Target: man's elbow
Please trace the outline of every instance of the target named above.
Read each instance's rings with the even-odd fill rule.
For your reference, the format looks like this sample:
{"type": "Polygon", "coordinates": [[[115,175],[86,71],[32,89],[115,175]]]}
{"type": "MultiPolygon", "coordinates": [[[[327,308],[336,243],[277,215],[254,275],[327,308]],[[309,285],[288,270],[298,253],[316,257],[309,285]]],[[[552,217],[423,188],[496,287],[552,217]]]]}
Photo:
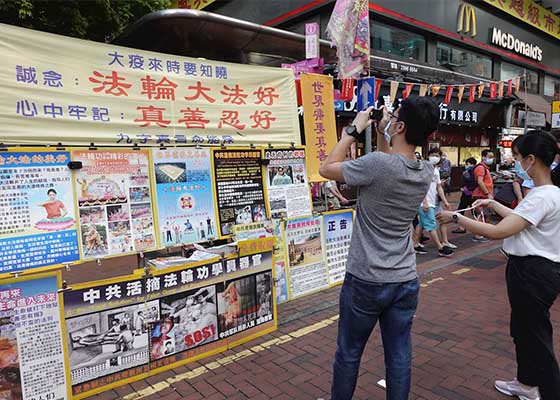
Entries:
{"type": "Polygon", "coordinates": [[[319,174],[324,178],[327,179],[332,179],[330,175],[330,169],[328,164],[324,163],[320,166],[319,170],[319,174]]]}

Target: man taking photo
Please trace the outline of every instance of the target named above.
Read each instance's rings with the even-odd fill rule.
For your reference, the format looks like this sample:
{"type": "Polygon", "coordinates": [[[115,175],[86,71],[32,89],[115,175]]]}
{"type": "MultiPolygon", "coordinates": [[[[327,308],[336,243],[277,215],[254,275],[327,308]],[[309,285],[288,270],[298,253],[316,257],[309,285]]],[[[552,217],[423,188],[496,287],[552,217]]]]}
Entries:
{"type": "Polygon", "coordinates": [[[347,271],[340,295],[340,317],[332,389],[332,400],[350,400],[355,389],[363,350],[374,327],[379,319],[385,355],[387,394],[388,400],[406,400],[410,391],[412,355],[411,334],[412,321],[418,302],[419,285],[412,239],[412,223],[419,206],[426,195],[434,173],[433,166],[415,156],[415,147],[424,145],[428,137],[438,126],[439,110],[433,101],[425,96],[405,99],[393,114],[383,109],[383,118],[376,127],[378,150],[352,161],[343,161],[351,146],[373,122],[369,117],[372,107],[359,113],[350,127],[345,128],[341,139],[320,168],[320,174],[327,179],[346,183],[360,188],[357,205],[356,220],[347,263],[347,271]]]}

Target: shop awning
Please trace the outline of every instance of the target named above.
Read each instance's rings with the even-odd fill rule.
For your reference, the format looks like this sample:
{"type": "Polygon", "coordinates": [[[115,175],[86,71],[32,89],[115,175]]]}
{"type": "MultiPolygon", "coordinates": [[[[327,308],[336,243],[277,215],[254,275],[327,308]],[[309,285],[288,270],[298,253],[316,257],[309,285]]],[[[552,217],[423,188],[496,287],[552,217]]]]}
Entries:
{"type": "MultiPolygon", "coordinates": [[[[267,66],[279,66],[283,63],[291,63],[305,59],[305,36],[282,30],[207,12],[183,9],[171,9],[151,13],[142,17],[113,42],[117,45],[184,56],[205,58],[214,60],[245,64],[255,64],[267,66]]],[[[330,47],[327,41],[321,40],[321,55],[327,63],[335,62],[336,49],[330,47]]]]}
{"type": "Polygon", "coordinates": [[[552,111],[550,102],[542,96],[536,94],[526,93],[521,91],[516,94],[519,99],[526,103],[530,110],[532,111],[544,113],[546,114],[546,120],[549,125],[551,122],[551,115],[552,111]]]}

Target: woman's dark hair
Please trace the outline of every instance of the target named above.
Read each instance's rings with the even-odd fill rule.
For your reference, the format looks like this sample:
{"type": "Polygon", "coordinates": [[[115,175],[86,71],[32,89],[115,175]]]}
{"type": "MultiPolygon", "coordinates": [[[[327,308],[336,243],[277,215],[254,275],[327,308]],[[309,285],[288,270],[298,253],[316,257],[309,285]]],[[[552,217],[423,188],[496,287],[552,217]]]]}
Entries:
{"type": "MultiPolygon", "coordinates": [[[[532,154],[547,166],[552,164],[556,155],[560,152],[555,137],[546,131],[538,130],[532,130],[521,136],[520,136],[513,141],[512,147],[524,158],[532,154]]],[[[554,184],[560,187],[560,172],[556,169],[552,175],[554,184]]]]}
{"type": "Polygon", "coordinates": [[[434,154],[438,154],[440,157],[442,154],[442,152],[440,148],[438,147],[432,147],[431,149],[430,147],[428,154],[430,155],[434,154]]]}
{"type": "Polygon", "coordinates": [[[55,194],[57,194],[56,190],[52,188],[50,188],[47,192],[47,194],[50,194],[51,192],[55,194]]]}
{"type": "Polygon", "coordinates": [[[467,159],[466,158],[466,163],[469,164],[476,165],[477,163],[476,159],[472,157],[471,157],[467,159]]]}
{"type": "Polygon", "coordinates": [[[398,120],[404,122],[406,126],[405,138],[407,143],[417,146],[423,146],[427,141],[429,135],[433,132],[438,129],[439,123],[439,111],[438,107],[434,101],[427,97],[417,97],[411,98],[409,97],[401,102],[399,111],[398,120]]]}

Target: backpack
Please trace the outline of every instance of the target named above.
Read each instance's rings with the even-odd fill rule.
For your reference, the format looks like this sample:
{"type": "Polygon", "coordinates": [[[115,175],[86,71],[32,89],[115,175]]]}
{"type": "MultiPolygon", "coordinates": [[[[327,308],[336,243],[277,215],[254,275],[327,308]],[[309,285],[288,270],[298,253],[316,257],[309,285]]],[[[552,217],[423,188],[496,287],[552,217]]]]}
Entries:
{"type": "Polygon", "coordinates": [[[474,167],[470,169],[466,169],[463,173],[464,184],[468,190],[472,192],[478,185],[474,177],[474,171],[475,167],[474,167]]]}

